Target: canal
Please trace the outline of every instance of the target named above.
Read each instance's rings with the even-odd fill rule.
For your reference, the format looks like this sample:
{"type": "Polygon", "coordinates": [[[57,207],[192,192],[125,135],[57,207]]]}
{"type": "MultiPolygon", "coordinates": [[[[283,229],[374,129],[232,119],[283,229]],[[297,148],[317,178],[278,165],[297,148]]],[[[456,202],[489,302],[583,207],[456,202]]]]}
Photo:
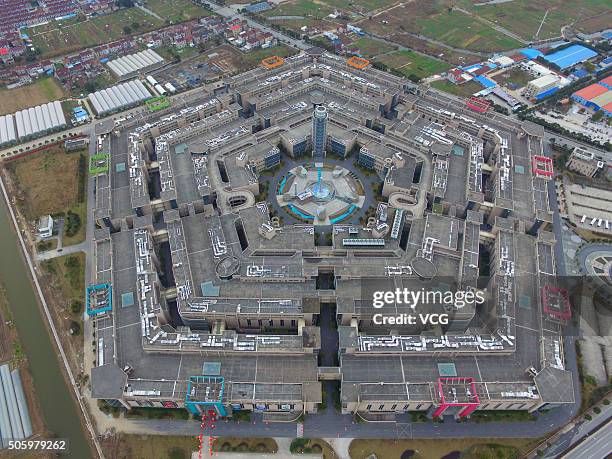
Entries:
{"type": "Polygon", "coordinates": [[[38,305],[36,296],[28,274],[28,269],[20,253],[20,248],[6,204],[0,191],[0,278],[6,290],[10,311],[25,353],[28,359],[30,372],[34,381],[34,386],[42,411],[42,415],[47,427],[56,437],[69,439],[69,453],[63,456],[78,458],[91,458],[92,454],[82,426],[80,412],[70,392],[71,388],[66,383],[60,368],[61,363],[56,354],[54,345],[45,325],[42,313],[38,305]]]}

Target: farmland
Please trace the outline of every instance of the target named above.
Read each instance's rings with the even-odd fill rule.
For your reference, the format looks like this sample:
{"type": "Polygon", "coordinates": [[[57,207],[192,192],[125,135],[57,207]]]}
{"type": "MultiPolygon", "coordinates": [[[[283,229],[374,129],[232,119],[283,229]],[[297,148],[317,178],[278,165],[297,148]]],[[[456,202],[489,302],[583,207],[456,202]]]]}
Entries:
{"type": "Polygon", "coordinates": [[[520,42],[501,33],[484,23],[474,19],[474,18],[462,12],[453,10],[454,11],[437,14],[419,21],[418,25],[417,32],[436,39],[444,43],[464,49],[469,49],[483,51],[497,51],[507,49],[519,48],[523,45],[520,42]]]}
{"type": "Polygon", "coordinates": [[[453,10],[449,8],[450,3],[445,0],[427,0],[416,2],[408,2],[376,16],[355,22],[369,32],[394,39],[401,34],[419,34],[442,43],[456,48],[481,51],[497,51],[521,47],[522,43],[496,30],[489,24],[479,18],[458,10],[453,10]]]}
{"type": "Polygon", "coordinates": [[[369,58],[386,53],[393,51],[397,48],[386,43],[380,41],[365,37],[361,37],[354,41],[351,45],[358,47],[362,55],[369,58]]]}
{"type": "Polygon", "coordinates": [[[34,45],[41,53],[42,58],[52,57],[76,51],[85,48],[120,39],[125,36],[126,27],[133,33],[141,33],[163,27],[165,22],[137,8],[123,9],[110,14],[76,22],[71,21],[66,25],[59,23],[57,28],[51,30],[47,27],[39,32],[37,28],[31,29],[27,32],[32,39],[34,45]]]}
{"type": "Polygon", "coordinates": [[[390,68],[398,71],[406,77],[413,75],[420,79],[449,70],[450,66],[446,63],[430,57],[419,54],[409,50],[402,50],[379,57],[376,61],[384,64],[390,68]]]}
{"type": "MultiPolygon", "coordinates": [[[[458,3],[467,10],[479,16],[503,27],[529,41],[534,40],[543,18],[546,17],[537,39],[546,39],[560,36],[561,27],[578,20],[578,28],[580,28],[580,21],[598,17],[604,13],[608,14],[608,26],[610,18],[610,3],[605,0],[579,0],[570,2],[563,0],[547,0],[535,2],[528,0],[515,0],[511,2],[477,6],[470,0],[462,0],[458,3]]],[[[599,27],[599,31],[605,27],[599,27]]]]}
{"type": "Polygon", "coordinates": [[[48,77],[38,79],[35,83],[17,88],[6,90],[0,90],[0,115],[15,112],[22,109],[31,107],[59,99],[64,98],[64,92],[55,79],[48,77]]]}
{"type": "Polygon", "coordinates": [[[157,15],[165,19],[167,22],[176,23],[182,22],[201,17],[209,16],[213,13],[211,13],[202,7],[187,0],[174,0],[170,2],[166,0],[146,0],[143,6],[152,11],[157,15]]]}

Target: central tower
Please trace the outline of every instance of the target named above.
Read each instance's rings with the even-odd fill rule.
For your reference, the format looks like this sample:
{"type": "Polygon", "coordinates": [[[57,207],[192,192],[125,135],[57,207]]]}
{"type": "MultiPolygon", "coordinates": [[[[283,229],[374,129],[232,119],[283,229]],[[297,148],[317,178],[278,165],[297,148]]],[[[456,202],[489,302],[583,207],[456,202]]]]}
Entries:
{"type": "Polygon", "coordinates": [[[317,105],[313,113],[312,132],[313,156],[315,163],[319,163],[322,162],[325,156],[325,152],[327,136],[327,120],[328,114],[326,108],[322,105],[317,105]]]}

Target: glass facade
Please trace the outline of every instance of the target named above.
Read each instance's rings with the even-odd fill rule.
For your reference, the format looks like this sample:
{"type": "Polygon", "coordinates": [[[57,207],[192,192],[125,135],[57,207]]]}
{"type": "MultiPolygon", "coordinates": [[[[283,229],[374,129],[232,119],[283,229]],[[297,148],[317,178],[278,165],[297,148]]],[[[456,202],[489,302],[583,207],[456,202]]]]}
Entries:
{"type": "Polygon", "coordinates": [[[369,152],[360,151],[358,157],[357,161],[360,165],[369,169],[374,169],[375,161],[375,157],[368,153],[369,152]]]}
{"type": "Polygon", "coordinates": [[[327,138],[327,109],[323,106],[316,106],[313,116],[312,132],[313,154],[314,161],[323,160],[325,154],[325,150],[327,138]]]}
{"type": "Polygon", "coordinates": [[[346,146],[341,142],[334,139],[330,139],[329,144],[330,150],[334,153],[340,155],[341,157],[345,157],[346,155],[346,146]]]}
{"type": "Polygon", "coordinates": [[[301,156],[306,153],[307,145],[307,140],[305,139],[299,142],[298,142],[293,145],[293,157],[297,157],[301,156]]]}

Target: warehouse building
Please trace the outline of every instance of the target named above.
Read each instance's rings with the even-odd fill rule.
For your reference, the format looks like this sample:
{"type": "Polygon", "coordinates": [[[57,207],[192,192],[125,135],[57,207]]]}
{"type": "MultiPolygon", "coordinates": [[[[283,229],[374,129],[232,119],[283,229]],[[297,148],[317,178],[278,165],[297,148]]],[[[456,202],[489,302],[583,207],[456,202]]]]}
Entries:
{"type": "Polygon", "coordinates": [[[537,100],[541,99],[559,90],[560,78],[553,74],[549,74],[535,79],[529,82],[526,87],[524,94],[527,99],[535,98],[537,100]]]}
{"type": "Polygon", "coordinates": [[[17,139],[16,136],[13,115],[10,114],[5,116],[0,116],[0,146],[11,145],[15,143],[17,139]]]}
{"type": "Polygon", "coordinates": [[[140,80],[134,80],[114,86],[89,94],[88,97],[98,115],[102,115],[125,109],[139,104],[152,96],[148,89],[144,86],[140,80]]]}
{"type": "Polygon", "coordinates": [[[591,109],[596,112],[602,110],[607,117],[612,117],[612,91],[611,87],[612,83],[612,75],[596,83],[590,85],[572,94],[572,99],[587,108],[591,109]]]}
{"type": "Polygon", "coordinates": [[[137,53],[128,55],[109,61],[107,64],[111,71],[120,79],[127,79],[137,75],[138,73],[152,70],[158,68],[164,64],[164,59],[153,50],[148,49],[137,53]]]}
{"type": "Polygon", "coordinates": [[[543,58],[550,63],[558,66],[562,70],[573,67],[578,64],[589,60],[597,56],[598,53],[584,46],[576,44],[555,52],[543,56],[543,58]]]}
{"type": "Polygon", "coordinates": [[[22,141],[62,129],[67,126],[66,120],[59,100],[27,109],[15,113],[15,118],[18,136],[22,141]]]}

